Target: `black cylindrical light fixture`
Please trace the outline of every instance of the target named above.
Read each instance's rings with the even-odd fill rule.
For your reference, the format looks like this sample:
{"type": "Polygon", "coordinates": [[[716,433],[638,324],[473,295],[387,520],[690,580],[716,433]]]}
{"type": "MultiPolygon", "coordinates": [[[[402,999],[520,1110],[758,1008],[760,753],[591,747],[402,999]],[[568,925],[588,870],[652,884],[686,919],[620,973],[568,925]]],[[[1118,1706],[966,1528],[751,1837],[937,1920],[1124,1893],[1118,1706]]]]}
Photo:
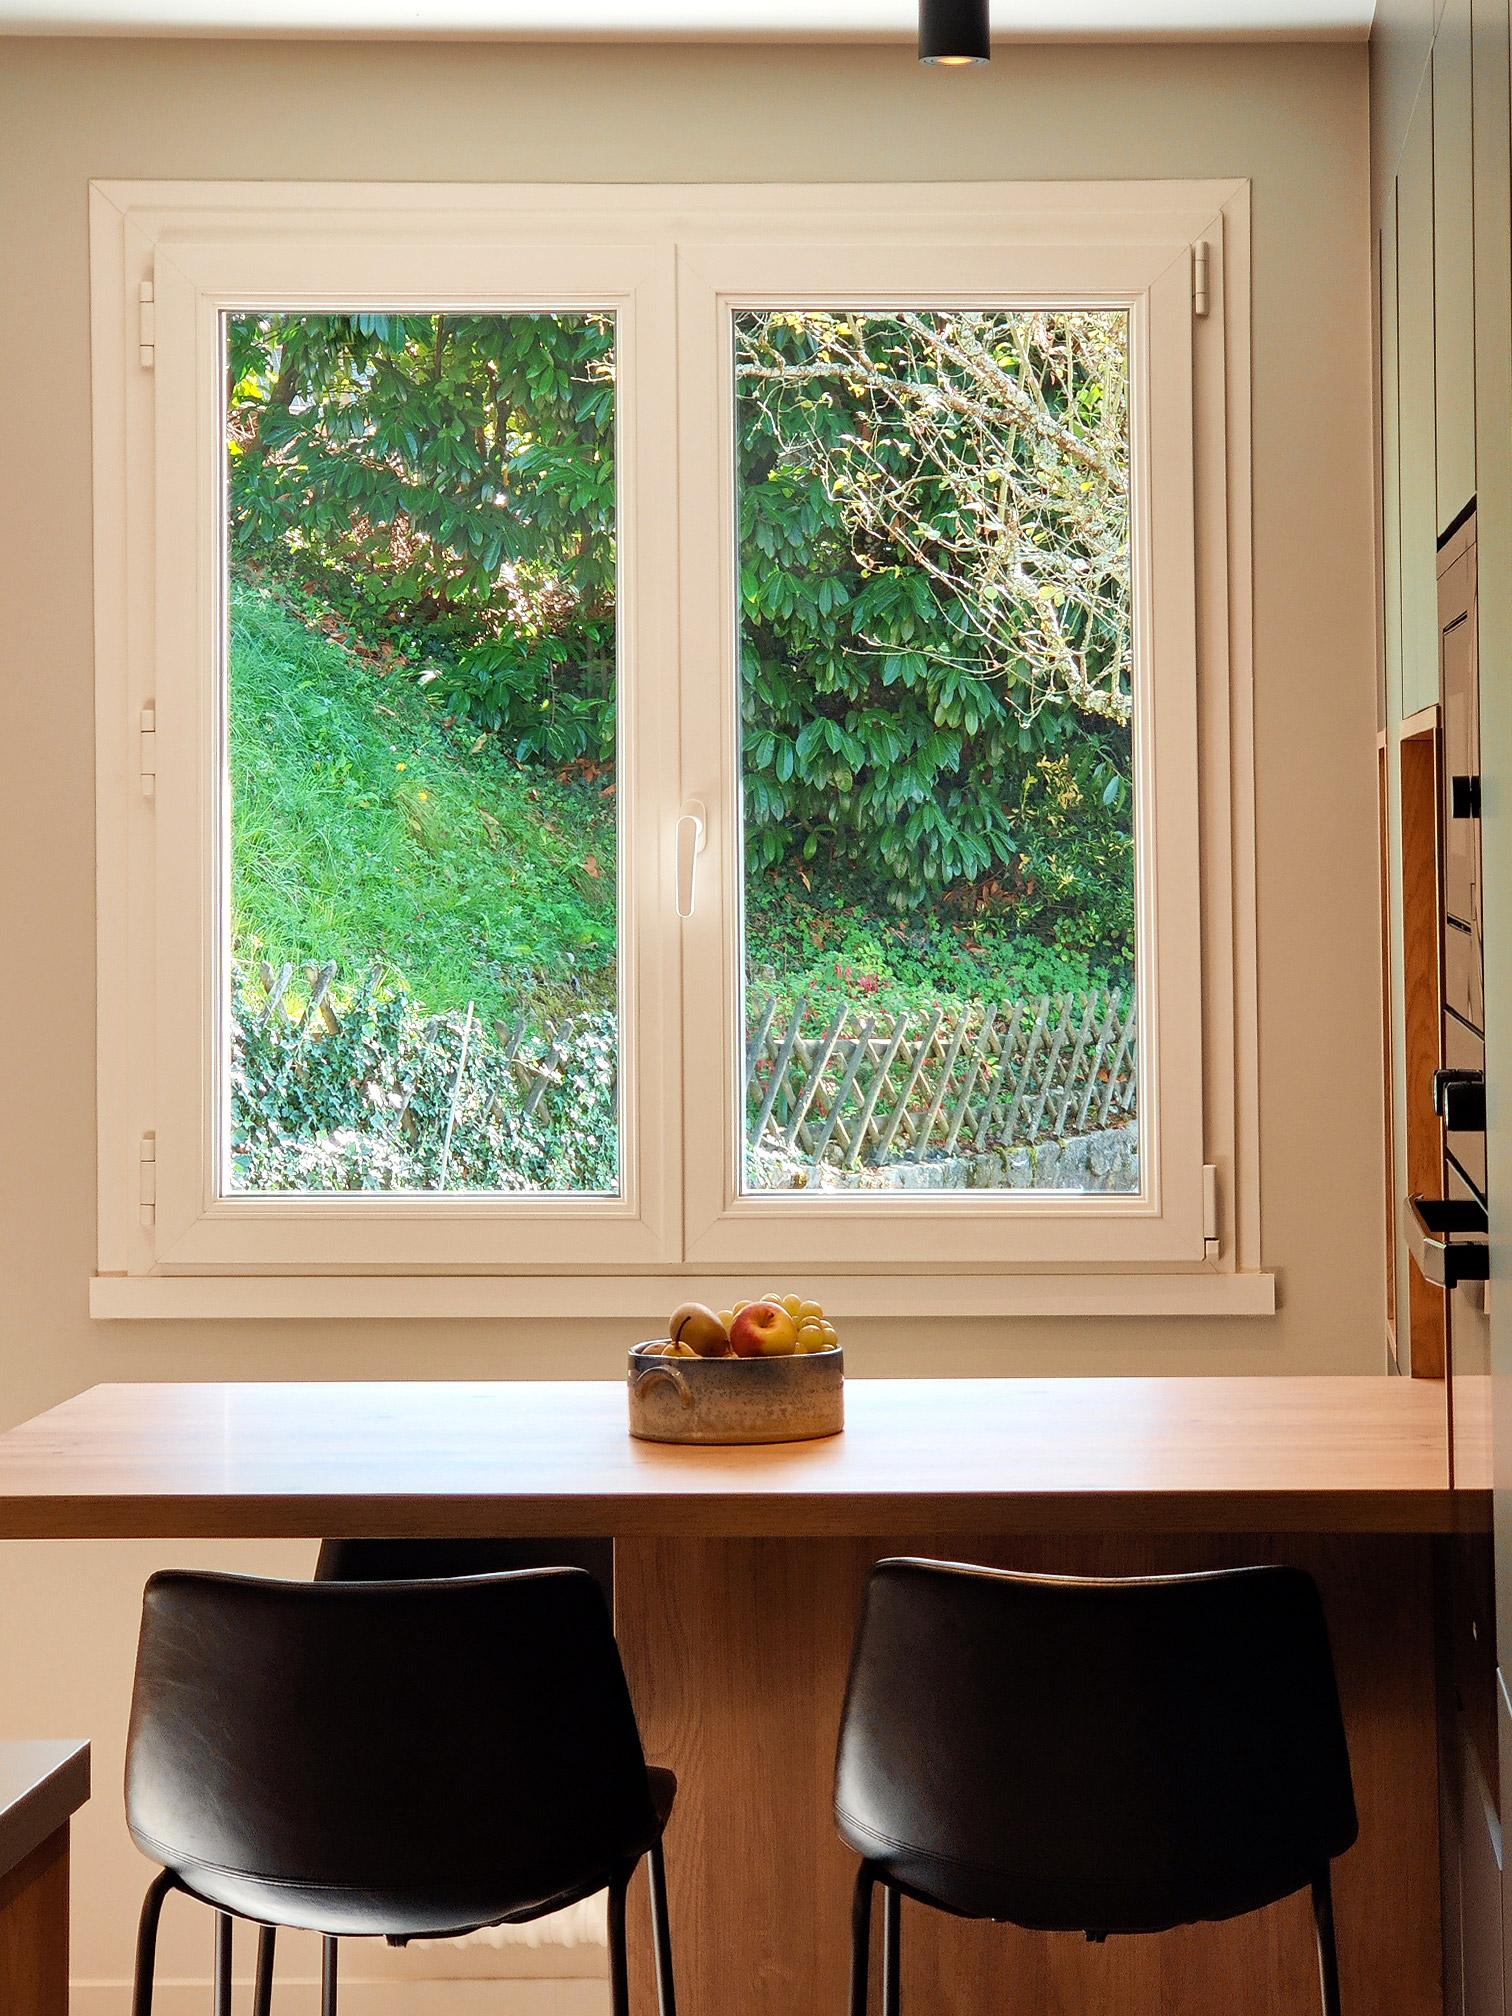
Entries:
{"type": "Polygon", "coordinates": [[[963,66],[989,62],[991,53],[989,0],[920,0],[919,27],[919,58],[921,62],[949,66],[963,66]]]}

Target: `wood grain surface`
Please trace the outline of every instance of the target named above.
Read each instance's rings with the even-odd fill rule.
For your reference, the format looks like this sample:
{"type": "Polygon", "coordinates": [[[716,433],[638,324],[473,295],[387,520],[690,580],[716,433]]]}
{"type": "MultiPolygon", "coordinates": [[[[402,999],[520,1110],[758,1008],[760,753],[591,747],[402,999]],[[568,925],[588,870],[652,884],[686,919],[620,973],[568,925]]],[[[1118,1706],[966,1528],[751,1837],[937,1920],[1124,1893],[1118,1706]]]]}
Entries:
{"type": "Polygon", "coordinates": [[[0,1436],[0,1537],[151,1537],[529,1533],[758,1537],[924,1531],[939,1535],[1108,1531],[1434,1531],[1490,1519],[1487,1493],[1450,1497],[1442,1388],[1382,1377],[848,1381],[846,1433],[818,1442],[750,1448],[675,1447],[631,1441],[620,1383],[297,1383],[97,1386],[0,1436]]]}
{"type": "Polygon", "coordinates": [[[0,2009],[7,2016],[69,2016],[69,1826],[65,1823],[0,1879],[0,2009]]]}
{"type": "MultiPolygon", "coordinates": [[[[967,1551],[938,1535],[842,1540],[629,1540],[616,1547],[617,1623],[650,1760],[676,1769],[681,1786],[667,1841],[680,2016],[803,2016],[844,2007],[854,1855],[840,1843],[831,1818],[834,1750],[861,1590],[870,1562],[887,1553],[912,1553],[1063,1572],[1122,1574],[1285,1559],[1312,1570],[1324,1592],[1348,1729],[1362,1834],[1334,1871],[1345,2009],[1441,2016],[1436,1765],[1429,1541],[1407,1537],[1167,1536],[1110,1533],[1099,1538],[974,1540],[967,1551]]],[[[1054,2010],[1057,2016],[1265,2016],[1317,2007],[1316,1960],[1306,1895],[1239,1920],[1102,1944],[955,1920],[904,1904],[904,2008],[909,2016],[997,2016],[1001,2010],[1054,2010]]],[[[653,2007],[644,1888],[632,1911],[638,2009],[653,2007]]]]}
{"type": "MultiPolygon", "coordinates": [[[[1442,891],[1440,866],[1439,737],[1436,708],[1433,726],[1401,742],[1402,910],[1404,989],[1405,1108],[1404,1113],[1408,1192],[1436,1199],[1444,1194],[1443,1132],[1433,1106],[1432,1078],[1442,1061],[1442,891]]],[[[1446,1369],[1445,1296],[1411,1261],[1409,1265],[1409,1309],[1410,1370],[1418,1378],[1443,1379],[1446,1369]]]]}

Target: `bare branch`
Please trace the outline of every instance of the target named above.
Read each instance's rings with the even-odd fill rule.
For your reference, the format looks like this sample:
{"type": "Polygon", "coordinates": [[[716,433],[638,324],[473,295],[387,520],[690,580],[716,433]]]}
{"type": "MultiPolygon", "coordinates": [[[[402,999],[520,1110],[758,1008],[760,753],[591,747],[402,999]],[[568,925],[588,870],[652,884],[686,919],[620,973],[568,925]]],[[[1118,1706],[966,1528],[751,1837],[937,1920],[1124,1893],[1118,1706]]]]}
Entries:
{"type": "MultiPolygon", "coordinates": [[[[1053,699],[1117,720],[1129,719],[1131,654],[1126,317],[1115,311],[906,312],[894,316],[787,313],[741,319],[737,363],[742,395],[760,407],[784,458],[817,474],[861,553],[919,570],[933,583],[942,618],[960,642],[958,669],[1001,682],[1013,709],[1026,720],[1053,699]]],[[[883,639],[859,637],[871,649],[887,648],[883,639]]]]}

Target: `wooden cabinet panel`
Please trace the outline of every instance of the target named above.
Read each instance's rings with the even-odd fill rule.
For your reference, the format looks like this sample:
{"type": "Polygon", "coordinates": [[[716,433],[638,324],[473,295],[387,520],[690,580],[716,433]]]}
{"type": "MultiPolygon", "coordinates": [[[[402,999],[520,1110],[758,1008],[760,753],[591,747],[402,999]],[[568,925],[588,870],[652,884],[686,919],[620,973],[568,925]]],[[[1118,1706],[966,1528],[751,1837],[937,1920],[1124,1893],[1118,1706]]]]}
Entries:
{"type": "MultiPolygon", "coordinates": [[[[1400,792],[1402,880],[1404,1104],[1407,1194],[1431,1198],[1443,1195],[1443,1150],[1441,1126],[1433,1108],[1432,1079],[1441,1062],[1442,1025],[1440,828],[1438,798],[1439,761],[1436,708],[1429,724],[1400,743],[1400,792]]],[[[1408,1363],[1414,1376],[1441,1379],[1446,1371],[1444,1293],[1409,1264],[1408,1363]]]]}
{"type": "Polygon", "coordinates": [[[1503,1980],[1500,1824],[1478,1767],[1463,1715],[1455,1716],[1442,1754],[1441,1834],[1444,1870],[1444,2005],[1446,2016],[1503,2016],[1503,1980]]]}

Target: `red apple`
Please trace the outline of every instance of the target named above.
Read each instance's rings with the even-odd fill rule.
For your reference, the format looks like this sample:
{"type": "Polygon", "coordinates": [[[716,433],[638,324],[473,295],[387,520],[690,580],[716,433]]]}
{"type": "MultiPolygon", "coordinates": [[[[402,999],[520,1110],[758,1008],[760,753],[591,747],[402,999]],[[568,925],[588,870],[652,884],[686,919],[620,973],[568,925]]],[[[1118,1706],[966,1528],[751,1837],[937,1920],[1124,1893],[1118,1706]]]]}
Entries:
{"type": "Polygon", "coordinates": [[[730,1327],[730,1345],[736,1356],[749,1358],[767,1355],[790,1355],[797,1349],[797,1325],[787,1311],[775,1302],[763,1301],[748,1304],[733,1317],[730,1327]]]}

